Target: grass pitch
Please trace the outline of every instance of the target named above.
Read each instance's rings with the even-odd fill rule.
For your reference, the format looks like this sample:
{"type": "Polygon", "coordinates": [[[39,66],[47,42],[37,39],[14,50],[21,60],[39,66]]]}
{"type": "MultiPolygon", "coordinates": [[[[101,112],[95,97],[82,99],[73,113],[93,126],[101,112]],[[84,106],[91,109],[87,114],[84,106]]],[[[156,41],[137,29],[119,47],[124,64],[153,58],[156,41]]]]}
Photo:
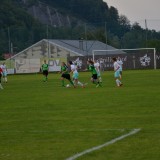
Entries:
{"type": "Polygon", "coordinates": [[[113,78],[113,72],[104,72],[102,76],[103,80],[103,88],[97,88],[89,82],[91,73],[80,73],[80,81],[89,83],[86,88],[61,88],[60,75],[51,73],[49,75],[49,81],[46,83],[42,82],[42,75],[37,74],[31,75],[14,75],[8,77],[9,82],[3,85],[5,89],[0,91],[0,160],[63,160],[85,150],[104,143],[129,132],[134,128],[141,128],[142,130],[137,134],[102,149],[80,157],[78,160],[160,160],[160,154],[159,150],[160,146],[160,70],[144,70],[140,71],[124,71],[123,80],[124,86],[120,88],[115,87],[115,82],[113,78]]]}

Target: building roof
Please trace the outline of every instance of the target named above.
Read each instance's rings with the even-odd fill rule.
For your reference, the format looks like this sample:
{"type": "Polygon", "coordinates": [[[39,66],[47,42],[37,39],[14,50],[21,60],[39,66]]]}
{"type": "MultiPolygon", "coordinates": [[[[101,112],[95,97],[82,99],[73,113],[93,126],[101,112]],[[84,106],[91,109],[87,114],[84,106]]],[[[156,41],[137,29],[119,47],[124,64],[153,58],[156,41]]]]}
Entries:
{"type": "Polygon", "coordinates": [[[92,55],[94,49],[95,50],[102,50],[104,51],[103,52],[97,51],[99,52],[95,52],[100,55],[113,54],[123,54],[124,52],[117,49],[109,45],[106,45],[105,43],[95,40],[55,40],[51,39],[47,41],[49,41],[49,43],[51,43],[56,44],[63,47],[64,48],[69,49],[69,50],[82,55],[84,56],[88,55],[92,55]],[[104,52],[105,50],[114,50],[114,52],[112,51],[108,51],[106,52],[108,53],[104,52]]]}
{"type": "Polygon", "coordinates": [[[43,41],[50,44],[50,45],[54,45],[62,48],[69,51],[74,53],[78,56],[87,56],[92,55],[94,50],[98,50],[96,53],[97,53],[97,55],[115,54],[122,54],[126,53],[122,51],[115,48],[111,46],[96,40],[64,40],[48,39],[44,39],[34,44],[22,51],[11,57],[12,58],[14,58],[21,54],[25,51],[33,47],[39,43],[41,43],[43,41]],[[111,51],[105,51],[107,50],[113,50],[111,51]],[[99,50],[103,50],[102,52],[100,51],[99,50]]]}

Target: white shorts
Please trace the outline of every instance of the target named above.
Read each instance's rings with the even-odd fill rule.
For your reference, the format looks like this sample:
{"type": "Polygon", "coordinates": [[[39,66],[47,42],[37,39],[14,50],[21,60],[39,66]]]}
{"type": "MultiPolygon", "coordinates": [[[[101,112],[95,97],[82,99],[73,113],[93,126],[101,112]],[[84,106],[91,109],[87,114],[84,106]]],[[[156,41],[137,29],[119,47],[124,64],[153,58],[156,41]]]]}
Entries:
{"type": "Polygon", "coordinates": [[[7,71],[3,72],[3,77],[6,77],[7,76],[7,72],[5,72],[7,71]]]}
{"type": "Polygon", "coordinates": [[[79,75],[79,73],[77,71],[75,74],[74,72],[72,78],[74,79],[78,79],[79,75]]]}
{"type": "Polygon", "coordinates": [[[116,78],[120,77],[120,71],[118,69],[114,74],[115,79],[116,78]]]}

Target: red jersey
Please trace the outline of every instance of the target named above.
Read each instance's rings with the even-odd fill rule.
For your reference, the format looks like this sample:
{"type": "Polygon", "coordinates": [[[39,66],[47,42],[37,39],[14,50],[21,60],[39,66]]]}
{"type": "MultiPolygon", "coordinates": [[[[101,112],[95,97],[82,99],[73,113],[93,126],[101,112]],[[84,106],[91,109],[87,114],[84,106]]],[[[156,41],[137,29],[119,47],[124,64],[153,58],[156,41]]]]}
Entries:
{"type": "Polygon", "coordinates": [[[0,67],[0,75],[3,71],[0,67]]]}

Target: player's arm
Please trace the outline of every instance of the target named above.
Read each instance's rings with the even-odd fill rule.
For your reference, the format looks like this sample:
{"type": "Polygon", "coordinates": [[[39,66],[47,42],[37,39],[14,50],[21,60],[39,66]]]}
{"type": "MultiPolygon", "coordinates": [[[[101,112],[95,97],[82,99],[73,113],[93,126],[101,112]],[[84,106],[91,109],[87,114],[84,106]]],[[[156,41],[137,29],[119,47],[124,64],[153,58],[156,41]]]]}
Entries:
{"type": "Polygon", "coordinates": [[[72,70],[71,69],[70,74],[73,74],[74,70],[72,70]]]}
{"type": "Polygon", "coordinates": [[[115,71],[119,70],[120,68],[120,66],[118,64],[115,71]]]}
{"type": "Polygon", "coordinates": [[[85,71],[89,71],[90,69],[89,64],[86,69],[82,70],[85,71]]]}
{"type": "Polygon", "coordinates": [[[41,71],[43,71],[43,64],[41,67],[41,71]]]}
{"type": "Polygon", "coordinates": [[[8,69],[7,70],[7,65],[6,68],[6,73],[8,69]]]}

